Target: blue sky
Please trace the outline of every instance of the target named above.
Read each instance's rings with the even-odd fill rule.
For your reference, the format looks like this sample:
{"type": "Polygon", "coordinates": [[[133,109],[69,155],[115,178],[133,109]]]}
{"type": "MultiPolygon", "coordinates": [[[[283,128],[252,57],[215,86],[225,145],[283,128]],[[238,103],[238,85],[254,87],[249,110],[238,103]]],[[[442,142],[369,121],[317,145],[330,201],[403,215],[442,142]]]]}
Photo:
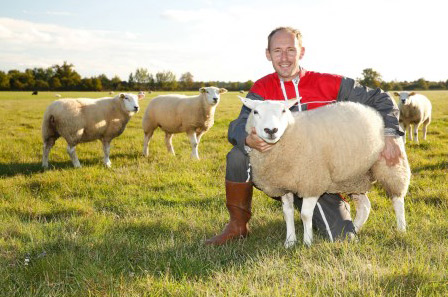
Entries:
{"type": "Polygon", "coordinates": [[[360,77],[363,68],[372,68],[379,72],[385,80],[413,81],[422,78],[436,81],[448,79],[448,42],[445,37],[448,29],[448,0],[378,0],[374,1],[358,0],[315,0],[311,1],[297,0],[270,1],[260,0],[236,1],[232,0],[154,1],[120,0],[96,1],[92,0],[60,1],[43,0],[35,1],[0,1],[0,70],[47,67],[67,61],[75,65],[75,70],[83,76],[92,76],[104,73],[111,78],[116,74],[124,80],[139,67],[147,68],[151,73],[167,70],[173,71],[178,77],[185,72],[190,71],[198,81],[240,81],[255,80],[273,71],[264,54],[267,36],[272,29],[279,26],[294,26],[302,31],[306,53],[301,65],[310,70],[339,74],[354,78],[360,77]]]}

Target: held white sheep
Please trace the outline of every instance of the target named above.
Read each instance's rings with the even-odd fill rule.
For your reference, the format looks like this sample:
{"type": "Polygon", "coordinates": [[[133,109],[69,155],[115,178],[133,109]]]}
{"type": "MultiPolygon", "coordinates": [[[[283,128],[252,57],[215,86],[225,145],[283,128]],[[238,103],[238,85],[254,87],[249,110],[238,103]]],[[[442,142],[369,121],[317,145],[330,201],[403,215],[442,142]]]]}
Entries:
{"type": "Polygon", "coordinates": [[[109,158],[110,150],[110,143],[112,139],[122,134],[131,116],[139,110],[139,99],[143,99],[144,95],[137,96],[133,94],[126,94],[122,93],[114,97],[107,97],[96,99],[81,98],[75,99],[62,99],[55,101],[48,106],[45,112],[42,126],[43,152],[42,166],[48,169],[48,157],[51,149],[59,137],[63,137],[67,142],[67,151],[72,161],[74,167],[81,167],[80,163],[76,154],[75,148],[77,144],[87,142],[93,141],[98,139],[102,141],[104,154],[104,165],[110,168],[111,162],[109,158]]]}
{"type": "MultiPolygon", "coordinates": [[[[408,93],[410,92],[396,92],[393,94],[400,98],[399,107],[400,113],[399,117],[399,121],[405,133],[408,131],[409,140],[413,141],[413,134],[415,142],[419,143],[418,136],[418,127],[422,124],[423,139],[426,140],[427,128],[431,121],[431,117],[432,107],[431,103],[427,97],[421,94],[418,94],[414,92],[408,93]],[[411,131],[411,124],[413,127],[413,133],[411,131]]],[[[404,135],[404,140],[406,143],[406,135],[404,135]]]]}
{"type": "Polygon", "coordinates": [[[186,132],[190,141],[192,149],[191,157],[199,159],[198,150],[198,146],[202,135],[210,129],[214,123],[214,114],[220,99],[220,95],[227,92],[225,88],[207,87],[199,88],[200,94],[195,96],[189,96],[173,94],[174,95],[163,95],[155,97],[147,106],[142,122],[144,133],[144,137],[143,152],[144,156],[148,156],[148,145],[155,129],[159,127],[165,132],[165,141],[167,149],[171,154],[175,155],[172,143],[172,136],[176,133],[186,132]]]}
{"type": "MultiPolygon", "coordinates": [[[[286,247],[292,246],[296,241],[294,222],[293,196],[287,193],[294,193],[303,198],[301,216],[304,227],[304,243],[309,246],[312,242],[312,216],[318,198],[325,193],[348,193],[358,194],[367,192],[375,179],[384,187],[394,206],[399,231],[405,231],[406,227],[404,208],[404,200],[410,181],[410,171],[402,140],[398,139],[403,156],[398,165],[387,167],[385,160],[379,157],[384,145],[384,125],[381,116],[373,109],[364,105],[348,102],[329,105],[316,109],[292,115],[288,108],[296,102],[259,101],[242,98],[243,104],[252,109],[247,122],[246,131],[251,131],[254,127],[258,136],[267,142],[276,144],[268,151],[261,153],[255,149],[249,152],[253,182],[270,197],[282,196],[283,208],[287,228],[286,247]]],[[[358,230],[367,219],[371,207],[367,196],[361,194],[356,201],[357,214],[354,223],[358,230]]]]}

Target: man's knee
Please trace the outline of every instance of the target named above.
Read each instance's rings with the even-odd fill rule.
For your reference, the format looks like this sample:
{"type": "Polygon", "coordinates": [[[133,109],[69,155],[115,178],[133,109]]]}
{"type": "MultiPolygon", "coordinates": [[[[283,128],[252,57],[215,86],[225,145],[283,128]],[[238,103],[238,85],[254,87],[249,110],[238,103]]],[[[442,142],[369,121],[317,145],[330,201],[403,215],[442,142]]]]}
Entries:
{"type": "Polygon", "coordinates": [[[249,168],[249,156],[245,154],[239,149],[237,147],[233,147],[233,149],[227,154],[226,163],[226,180],[237,182],[247,182],[251,180],[249,168]]]}

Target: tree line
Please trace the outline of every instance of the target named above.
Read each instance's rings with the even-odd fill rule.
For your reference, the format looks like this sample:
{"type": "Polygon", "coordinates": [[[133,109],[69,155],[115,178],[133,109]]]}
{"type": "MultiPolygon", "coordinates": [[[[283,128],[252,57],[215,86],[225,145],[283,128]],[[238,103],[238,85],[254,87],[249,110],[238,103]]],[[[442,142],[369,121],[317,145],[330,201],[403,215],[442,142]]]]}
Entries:
{"type": "MultiPolygon", "coordinates": [[[[232,91],[248,90],[253,86],[253,81],[249,80],[245,82],[203,81],[195,81],[193,75],[189,72],[184,73],[177,79],[176,75],[170,71],[163,71],[152,74],[145,68],[137,68],[134,72],[129,74],[128,80],[123,80],[119,77],[115,76],[110,79],[104,74],[86,78],[82,78],[74,69],[74,65],[64,62],[63,65],[56,65],[46,68],[39,68],[27,69],[22,72],[18,70],[0,71],[0,90],[5,91],[130,91],[134,90],[155,91],[196,90],[202,87],[207,86],[212,86],[222,87],[232,91]]],[[[367,68],[362,71],[361,77],[356,80],[363,85],[373,88],[380,88],[386,91],[393,90],[444,90],[448,89],[448,80],[436,82],[428,81],[423,78],[411,82],[383,81],[380,74],[371,68],[367,68]]]]}
{"type": "Polygon", "coordinates": [[[244,82],[204,81],[194,81],[193,75],[189,72],[182,74],[178,80],[176,76],[172,71],[163,71],[152,74],[145,68],[137,68],[134,72],[129,74],[128,80],[123,80],[119,77],[115,76],[110,79],[104,74],[96,76],[83,78],[74,69],[74,65],[64,62],[63,65],[56,65],[46,68],[39,68],[27,69],[22,72],[18,70],[0,71],[0,90],[3,91],[130,91],[134,90],[153,91],[197,90],[202,87],[211,86],[223,87],[231,91],[249,90],[253,84],[251,80],[244,82]]]}
{"type": "Polygon", "coordinates": [[[439,82],[428,81],[423,78],[420,78],[414,81],[409,82],[407,81],[400,82],[396,81],[389,81],[389,82],[382,80],[381,74],[371,68],[367,68],[362,71],[362,77],[357,79],[358,82],[363,85],[372,88],[380,88],[386,91],[395,90],[401,91],[402,90],[444,90],[448,89],[448,79],[445,81],[437,81],[439,82]]]}

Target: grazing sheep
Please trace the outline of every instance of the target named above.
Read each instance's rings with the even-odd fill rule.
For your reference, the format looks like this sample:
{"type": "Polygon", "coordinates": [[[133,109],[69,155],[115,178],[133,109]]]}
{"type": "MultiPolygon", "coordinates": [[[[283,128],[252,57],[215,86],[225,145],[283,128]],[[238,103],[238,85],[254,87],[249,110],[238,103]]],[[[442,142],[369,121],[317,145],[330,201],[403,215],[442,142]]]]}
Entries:
{"type": "Polygon", "coordinates": [[[55,101],[48,106],[45,112],[42,126],[43,148],[43,153],[42,166],[48,169],[48,159],[49,153],[56,140],[61,136],[68,142],[67,151],[71,158],[74,167],[81,167],[80,163],[76,154],[75,149],[76,145],[80,143],[93,141],[99,139],[103,142],[104,162],[105,166],[110,167],[111,163],[109,158],[110,150],[110,143],[112,139],[122,134],[131,116],[139,110],[139,105],[138,100],[143,98],[144,95],[137,96],[133,94],[120,94],[114,97],[108,97],[96,99],[79,98],[77,99],[62,99],[55,101]]]}
{"type": "Polygon", "coordinates": [[[198,146],[202,135],[210,129],[214,123],[214,114],[220,98],[220,94],[226,93],[227,89],[212,87],[204,87],[199,89],[200,94],[195,96],[188,96],[175,94],[171,95],[163,95],[155,97],[149,104],[146,109],[143,119],[142,124],[145,136],[144,137],[143,154],[148,157],[148,145],[155,129],[159,127],[165,132],[165,141],[168,151],[174,155],[175,153],[172,144],[172,137],[174,133],[186,132],[189,138],[192,149],[191,157],[199,159],[198,150],[198,146]]]}
{"type": "MultiPolygon", "coordinates": [[[[415,142],[419,143],[418,136],[418,129],[421,124],[423,124],[423,139],[426,140],[427,128],[431,121],[431,115],[432,107],[431,103],[427,97],[423,95],[412,92],[411,93],[407,92],[393,93],[400,98],[399,107],[400,113],[399,117],[399,121],[402,126],[405,133],[408,129],[408,134],[409,140],[413,141],[413,134],[415,142]],[[413,133],[411,131],[411,124],[413,127],[413,133]]],[[[404,136],[404,140],[406,143],[406,133],[404,136]]]]}
{"type": "MultiPolygon", "coordinates": [[[[301,214],[304,227],[304,243],[309,246],[312,241],[312,216],[318,198],[325,193],[345,193],[360,194],[368,191],[373,181],[377,180],[385,189],[393,204],[397,220],[398,230],[405,231],[406,225],[404,210],[404,199],[410,182],[410,171],[402,140],[398,139],[403,156],[400,160],[399,164],[389,167],[380,155],[384,146],[384,123],[379,114],[371,108],[357,103],[347,102],[328,105],[321,108],[298,113],[293,117],[289,109],[295,102],[260,101],[241,98],[243,104],[252,110],[247,121],[246,131],[250,132],[254,127],[258,136],[268,143],[276,143],[271,149],[263,153],[252,149],[249,154],[252,167],[253,182],[270,197],[282,196],[283,210],[287,227],[286,247],[292,246],[295,242],[293,196],[287,193],[292,192],[303,198],[301,214]]],[[[355,206],[363,210],[356,214],[355,223],[359,229],[366,220],[370,209],[370,204],[366,195],[357,195],[362,197],[355,206]]]]}
{"type": "Polygon", "coordinates": [[[113,95],[114,93],[114,91],[110,91],[109,94],[109,95],[113,95]]]}
{"type": "Polygon", "coordinates": [[[61,98],[62,96],[59,94],[58,94],[53,95],[57,98],[61,98]]]}
{"type": "Polygon", "coordinates": [[[32,92],[32,95],[38,95],[38,91],[36,90],[32,92]]]}

